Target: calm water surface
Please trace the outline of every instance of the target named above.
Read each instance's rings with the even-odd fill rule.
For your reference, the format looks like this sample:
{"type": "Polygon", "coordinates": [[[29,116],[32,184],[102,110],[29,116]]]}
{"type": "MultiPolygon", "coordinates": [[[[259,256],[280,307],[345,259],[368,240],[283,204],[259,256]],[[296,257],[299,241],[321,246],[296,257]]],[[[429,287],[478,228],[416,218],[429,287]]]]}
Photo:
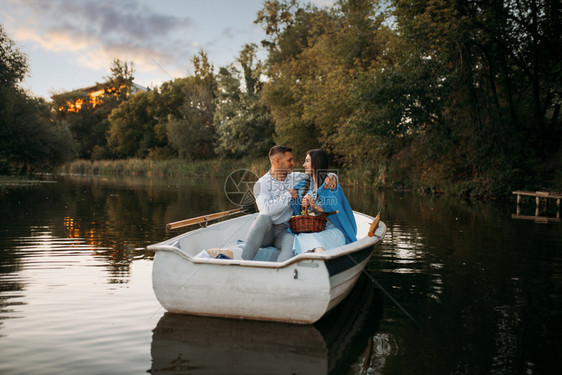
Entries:
{"type": "MultiPolygon", "coordinates": [[[[175,180],[69,177],[50,177],[40,184],[0,185],[0,374],[14,374],[338,374],[546,374],[558,372],[562,361],[562,223],[543,224],[510,218],[515,211],[515,202],[472,202],[385,191],[345,190],[355,210],[374,214],[381,208],[389,231],[349,299],[313,327],[166,314],[151,292],[152,253],[145,246],[180,233],[164,229],[167,222],[234,208],[223,192],[224,180],[175,180]]],[[[532,216],[535,207],[529,203],[522,209],[532,216]]]]}

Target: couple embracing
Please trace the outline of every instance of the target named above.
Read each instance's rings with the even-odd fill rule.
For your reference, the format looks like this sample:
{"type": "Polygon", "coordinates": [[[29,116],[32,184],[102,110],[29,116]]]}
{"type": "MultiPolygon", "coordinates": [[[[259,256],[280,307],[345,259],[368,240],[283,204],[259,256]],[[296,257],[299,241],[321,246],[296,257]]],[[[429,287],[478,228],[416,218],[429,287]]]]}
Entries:
{"type": "Polygon", "coordinates": [[[327,174],[328,164],[328,156],[323,150],[312,150],[307,153],[304,163],[305,173],[293,172],[294,161],[291,148],[278,145],[271,148],[269,155],[271,169],[257,181],[254,187],[254,194],[259,212],[249,231],[242,258],[248,260],[253,260],[261,246],[275,246],[280,252],[277,261],[282,262],[303,252],[312,251],[322,251],[341,246],[356,241],[356,225],[353,213],[335,174],[327,174]],[[317,213],[337,210],[339,212],[328,217],[326,228],[323,232],[294,234],[289,231],[288,222],[292,215],[301,213],[301,206],[317,213]]]}

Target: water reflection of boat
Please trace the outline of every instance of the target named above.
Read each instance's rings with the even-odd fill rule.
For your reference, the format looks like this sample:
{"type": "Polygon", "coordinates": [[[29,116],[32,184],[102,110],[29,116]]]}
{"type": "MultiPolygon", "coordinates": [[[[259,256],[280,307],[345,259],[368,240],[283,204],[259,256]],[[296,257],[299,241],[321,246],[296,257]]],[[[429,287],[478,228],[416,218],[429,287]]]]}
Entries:
{"type": "Polygon", "coordinates": [[[382,310],[382,297],[366,277],[361,277],[356,288],[339,306],[314,325],[298,325],[279,323],[206,317],[167,313],[161,318],[153,332],[151,351],[152,355],[152,374],[175,374],[182,373],[215,374],[224,373],[235,374],[337,374],[348,369],[367,348],[369,339],[376,333],[382,310]]]}
{"type": "Polygon", "coordinates": [[[156,252],[153,264],[153,288],[158,301],[169,312],[297,323],[314,323],[339,303],[349,294],[370,258],[374,247],[385,235],[386,225],[381,221],[373,237],[367,235],[374,218],[354,211],[357,224],[358,241],[320,253],[304,253],[283,262],[241,260],[242,249],[236,245],[238,240],[245,241],[249,229],[254,219],[253,214],[225,221],[187,233],[148,247],[156,252]],[[235,259],[197,258],[202,249],[218,248],[230,249],[235,259]]]}
{"type": "Polygon", "coordinates": [[[380,320],[382,316],[383,296],[381,292],[367,276],[362,274],[357,283],[356,287],[344,302],[331,311],[314,326],[322,333],[328,349],[329,374],[336,374],[347,373],[350,366],[364,353],[364,365],[368,364],[370,358],[373,353],[372,339],[378,330],[380,320]]]}

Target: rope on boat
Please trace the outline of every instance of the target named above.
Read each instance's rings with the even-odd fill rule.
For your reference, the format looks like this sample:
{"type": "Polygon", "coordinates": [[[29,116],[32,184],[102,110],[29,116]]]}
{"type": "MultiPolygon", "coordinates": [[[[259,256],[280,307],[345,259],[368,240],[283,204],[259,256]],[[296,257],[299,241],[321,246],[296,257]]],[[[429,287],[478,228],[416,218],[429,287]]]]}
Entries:
{"type": "Polygon", "coordinates": [[[386,296],[404,313],[414,324],[419,330],[420,328],[416,321],[397,300],[392,297],[380,283],[376,281],[373,276],[368,273],[364,268],[362,272],[366,274],[369,278],[386,296]]]}

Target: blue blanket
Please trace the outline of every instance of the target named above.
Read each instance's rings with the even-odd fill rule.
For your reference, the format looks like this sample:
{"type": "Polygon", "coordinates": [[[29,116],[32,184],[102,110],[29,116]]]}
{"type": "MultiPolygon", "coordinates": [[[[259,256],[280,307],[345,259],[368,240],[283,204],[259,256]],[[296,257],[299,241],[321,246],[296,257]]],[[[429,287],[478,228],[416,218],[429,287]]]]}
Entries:
{"type": "Polygon", "coordinates": [[[302,199],[306,194],[305,190],[307,184],[309,180],[305,179],[297,183],[294,187],[298,194],[297,198],[291,200],[291,204],[293,209],[293,215],[296,216],[301,215],[302,205],[302,199]]]}
{"type": "MultiPolygon", "coordinates": [[[[328,217],[335,226],[342,231],[346,239],[346,243],[356,242],[357,227],[353,212],[342,188],[338,182],[336,189],[325,189],[323,183],[318,189],[318,193],[317,202],[321,205],[325,212],[335,211],[339,211],[338,214],[333,214],[328,217]]],[[[301,215],[301,209],[302,197],[306,194],[305,189],[307,180],[299,182],[295,187],[299,195],[298,199],[293,199],[291,203],[293,208],[294,215],[301,215]]]]}
{"type": "Polygon", "coordinates": [[[318,188],[318,202],[326,212],[338,210],[339,212],[328,217],[336,227],[342,231],[346,239],[346,244],[357,241],[357,227],[353,212],[342,188],[338,182],[336,189],[331,190],[324,188],[324,184],[318,188]]]}

